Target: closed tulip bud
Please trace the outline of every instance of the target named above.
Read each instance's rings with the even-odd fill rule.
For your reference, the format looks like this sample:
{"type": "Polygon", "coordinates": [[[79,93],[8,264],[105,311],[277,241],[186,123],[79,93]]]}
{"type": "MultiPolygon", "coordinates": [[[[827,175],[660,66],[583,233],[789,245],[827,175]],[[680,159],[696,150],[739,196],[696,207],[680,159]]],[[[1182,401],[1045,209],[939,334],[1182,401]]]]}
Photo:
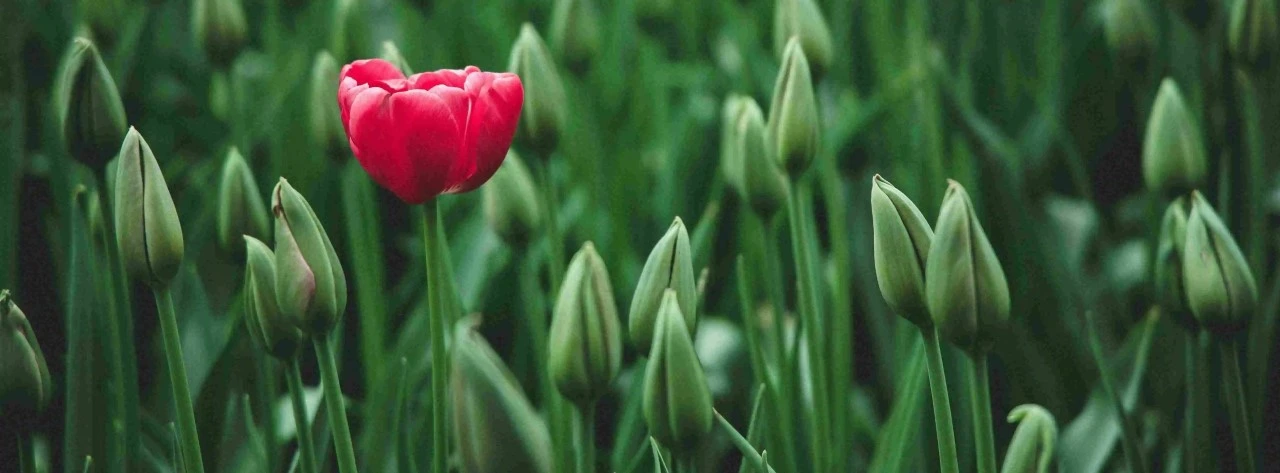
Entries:
{"type": "Polygon", "coordinates": [[[563,396],[580,405],[589,405],[605,394],[620,368],[621,362],[620,324],[607,269],[592,244],[588,241],[573,258],[567,269],[555,306],[551,325],[548,363],[551,376],[563,396]]]}
{"type": "Polygon", "coordinates": [[[697,318],[696,308],[697,295],[689,235],[681,219],[677,217],[651,252],[642,270],[631,305],[629,315],[629,329],[631,344],[645,354],[651,344],[664,295],[668,289],[673,290],[688,330],[692,332],[696,328],[697,318]]]}
{"type": "Polygon", "coordinates": [[[517,138],[545,155],[555,148],[567,121],[566,94],[563,83],[546,44],[531,24],[525,22],[511,52],[508,71],[519,76],[524,88],[524,112],[518,124],[517,138]]]}
{"type": "Polygon", "coordinates": [[[1256,68],[1265,68],[1270,62],[1280,41],[1280,28],[1277,24],[1277,12],[1274,0],[1237,0],[1231,10],[1229,33],[1229,46],[1232,56],[1238,61],[1256,68]]]}
{"type": "MultiPolygon", "coordinates": [[[[39,414],[47,405],[51,395],[52,383],[44,356],[26,316],[12,300],[8,290],[0,291],[0,412],[6,420],[11,415],[24,415],[39,414]]],[[[6,428],[23,430],[23,422],[6,422],[6,428]]]]}
{"type": "Polygon", "coordinates": [[[287,317],[293,318],[304,332],[311,336],[327,334],[336,324],[343,314],[347,300],[347,289],[344,271],[324,228],[308,202],[282,177],[273,192],[272,209],[275,219],[275,252],[276,270],[275,287],[279,308],[287,317]]]}
{"type": "Polygon", "coordinates": [[[335,59],[328,51],[320,51],[315,57],[311,71],[310,98],[308,107],[309,121],[309,132],[313,145],[318,150],[327,151],[333,148],[341,149],[347,146],[346,136],[339,113],[338,107],[334,106],[338,92],[339,69],[335,59]]]}
{"type": "Polygon", "coordinates": [[[950,181],[935,227],[935,232],[925,265],[925,288],[927,304],[933,321],[941,335],[960,347],[974,353],[986,351],[990,346],[994,333],[1008,321],[1010,310],[1010,296],[1005,276],[1000,263],[974,211],[973,205],[965,189],[958,182],[950,181]]]}
{"type": "Polygon", "coordinates": [[[120,149],[115,182],[115,225],[117,241],[125,268],[131,277],[145,282],[153,287],[166,287],[176,274],[184,256],[184,244],[181,226],[176,209],[162,173],[149,145],[136,129],[130,128],[120,149]]]}
{"type": "Polygon", "coordinates": [[[547,473],[551,471],[551,447],[547,425],[525,396],[514,376],[498,356],[479,334],[468,328],[461,328],[458,334],[452,357],[451,393],[452,419],[461,473],[495,473],[516,472],[547,473]]]}
{"type": "Polygon", "coordinates": [[[808,61],[797,37],[792,37],[787,44],[778,76],[775,83],[767,127],[767,143],[771,150],[771,155],[794,180],[807,170],[817,151],[819,127],[817,107],[808,61]]]}
{"type": "Polygon", "coordinates": [[[1008,449],[1002,468],[1000,473],[1045,473],[1055,471],[1053,457],[1058,435],[1056,420],[1047,410],[1040,406],[1032,404],[1025,404],[1014,408],[1008,416],[1009,422],[1018,424],[1008,449]]]}
{"type": "Polygon", "coordinates": [[[1196,320],[1205,328],[1215,333],[1231,333],[1239,331],[1246,327],[1255,308],[1257,299],[1256,283],[1248,264],[1226,226],[1199,192],[1194,191],[1191,198],[1191,206],[1186,225],[1187,229],[1182,268],[1192,269],[1183,272],[1187,303],[1196,320]]]}
{"type": "Polygon", "coordinates": [[[127,127],[125,111],[117,88],[97,49],[89,39],[75,38],[61,66],[55,93],[60,130],[67,150],[70,154],[95,170],[101,170],[118,152],[127,127]]]}
{"type": "Polygon", "coordinates": [[[720,157],[721,171],[727,184],[737,192],[739,196],[745,199],[746,195],[743,185],[743,158],[737,150],[737,124],[739,115],[748,97],[736,94],[730,94],[723,102],[721,130],[720,157]]]}
{"type": "Polygon", "coordinates": [[[280,311],[277,299],[275,286],[276,276],[275,256],[267,245],[254,237],[246,235],[242,238],[245,245],[246,258],[244,302],[246,329],[258,345],[268,353],[280,359],[289,359],[296,355],[305,341],[305,336],[292,319],[287,317],[280,311]]]}
{"type": "Polygon", "coordinates": [[[393,65],[407,76],[412,74],[411,68],[399,49],[393,41],[382,41],[380,57],[393,65]]]}
{"type": "Polygon", "coordinates": [[[675,290],[667,290],[663,297],[644,379],[642,404],[644,416],[651,435],[669,449],[686,452],[696,449],[704,436],[710,431],[713,414],[712,397],[703,368],[696,354],[690,332],[684,320],[675,290]]]}
{"type": "Polygon", "coordinates": [[[195,0],[192,6],[192,27],[197,43],[219,67],[226,68],[246,45],[248,37],[248,27],[241,0],[195,0]]]}
{"type": "Polygon", "coordinates": [[[1130,62],[1142,61],[1149,57],[1156,45],[1156,28],[1145,0],[1107,0],[1101,7],[1104,37],[1109,47],[1119,59],[1130,62]]]}
{"type": "Polygon", "coordinates": [[[481,187],[483,211],[490,228],[511,246],[525,247],[541,225],[542,217],[537,188],[529,171],[514,150],[510,150],[502,164],[487,184],[481,187]]]}
{"type": "Polygon", "coordinates": [[[1164,313],[1171,315],[1176,322],[1190,329],[1196,329],[1197,325],[1187,306],[1184,282],[1183,260],[1188,214],[1190,203],[1186,197],[1180,197],[1170,204],[1163,216],[1155,259],[1154,275],[1156,300],[1164,313]]]}
{"type": "Polygon", "coordinates": [[[594,0],[556,0],[552,13],[550,32],[552,50],[571,64],[582,67],[598,54],[601,42],[600,19],[594,0]]]}
{"type": "Polygon", "coordinates": [[[788,189],[787,177],[776,161],[771,158],[767,144],[765,123],[762,111],[753,99],[745,97],[736,122],[734,152],[740,157],[742,169],[742,185],[746,199],[755,213],[767,222],[786,204],[788,189]]]}
{"type": "Polygon", "coordinates": [[[233,147],[229,151],[224,163],[219,190],[217,224],[220,245],[224,251],[238,257],[244,254],[243,236],[252,236],[258,238],[268,238],[268,220],[266,207],[258,186],[248,165],[237,149],[233,147]]]}
{"type": "Polygon", "coordinates": [[[873,222],[873,246],[876,275],[881,293],[892,310],[918,326],[924,328],[932,326],[925,295],[925,263],[929,254],[933,233],[927,221],[913,202],[886,180],[876,174],[872,181],[871,202],[873,222]]]}
{"type": "Polygon", "coordinates": [[[773,46],[775,53],[779,58],[783,58],[787,44],[793,36],[799,38],[800,44],[814,69],[814,74],[819,76],[830,67],[833,47],[831,33],[819,7],[813,0],[777,0],[775,4],[773,40],[773,46]]]}
{"type": "Polygon", "coordinates": [[[1196,121],[1186,104],[1178,86],[1171,78],[1165,78],[1157,94],[1146,129],[1143,145],[1143,169],[1147,188],[1172,194],[1184,193],[1203,184],[1207,173],[1207,161],[1200,131],[1196,121]]]}

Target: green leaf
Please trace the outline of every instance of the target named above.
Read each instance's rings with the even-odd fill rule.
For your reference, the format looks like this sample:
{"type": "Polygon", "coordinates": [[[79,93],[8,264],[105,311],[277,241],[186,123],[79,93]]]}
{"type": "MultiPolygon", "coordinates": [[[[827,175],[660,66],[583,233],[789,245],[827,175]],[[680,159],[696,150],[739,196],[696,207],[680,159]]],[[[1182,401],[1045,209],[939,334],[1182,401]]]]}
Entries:
{"type": "Polygon", "coordinates": [[[912,344],[911,359],[905,366],[899,387],[894,396],[896,401],[888,419],[881,428],[869,471],[884,472],[899,472],[916,471],[912,460],[921,450],[918,440],[918,431],[920,427],[925,406],[924,400],[927,388],[924,348],[918,337],[912,344]]]}

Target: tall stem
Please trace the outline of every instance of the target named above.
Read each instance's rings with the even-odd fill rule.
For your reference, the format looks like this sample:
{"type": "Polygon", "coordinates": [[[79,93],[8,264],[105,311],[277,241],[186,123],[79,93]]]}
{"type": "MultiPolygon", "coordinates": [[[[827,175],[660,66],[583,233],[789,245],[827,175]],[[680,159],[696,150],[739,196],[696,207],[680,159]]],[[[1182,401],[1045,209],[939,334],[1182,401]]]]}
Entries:
{"type": "Polygon", "coordinates": [[[443,296],[440,288],[444,282],[441,272],[444,267],[444,261],[437,260],[447,252],[437,251],[436,247],[442,244],[436,229],[440,224],[438,202],[433,199],[423,204],[423,233],[426,270],[431,348],[432,430],[432,473],[447,473],[448,443],[446,416],[448,405],[446,395],[448,369],[446,347],[446,315],[443,310],[443,296]]]}
{"type": "Polygon", "coordinates": [[[1242,378],[1239,365],[1237,341],[1231,340],[1222,340],[1219,345],[1222,366],[1223,380],[1227,389],[1226,401],[1230,417],[1236,462],[1237,471],[1244,473],[1254,473],[1255,469],[1251,435],[1246,407],[1242,378]]]}
{"type": "Polygon", "coordinates": [[[35,454],[33,438],[30,434],[24,433],[19,435],[18,443],[19,441],[20,471],[23,473],[37,473],[37,469],[35,459],[35,454]]]}
{"type": "Polygon", "coordinates": [[[987,357],[985,352],[971,354],[971,363],[972,375],[970,379],[970,394],[974,428],[974,437],[978,466],[977,473],[997,473],[996,454],[992,420],[987,357]]]}
{"type": "Polygon", "coordinates": [[[815,471],[825,471],[826,442],[828,437],[826,426],[828,404],[825,378],[824,359],[820,344],[823,336],[819,325],[813,274],[808,266],[810,262],[809,240],[804,229],[804,206],[801,199],[802,193],[800,188],[803,184],[797,182],[788,196],[789,212],[789,221],[798,291],[798,305],[806,336],[805,345],[808,356],[810,377],[814,399],[812,412],[810,418],[813,441],[812,458],[815,471]]]}
{"type": "Polygon", "coordinates": [[[313,341],[318,360],[321,367],[321,380],[324,392],[324,398],[332,428],[332,435],[340,473],[358,473],[350,431],[345,409],[343,395],[340,386],[332,339],[326,336],[313,341]]]}
{"type": "Polygon", "coordinates": [[[959,473],[953,418],[949,402],[949,395],[940,345],[936,329],[931,327],[920,329],[925,342],[926,358],[934,413],[940,468],[943,473],[959,473]]]}
{"type": "Polygon", "coordinates": [[[305,404],[304,389],[298,360],[296,356],[288,362],[287,382],[295,423],[300,461],[300,472],[305,473],[316,473],[316,463],[313,442],[305,404]]]}
{"type": "Polygon", "coordinates": [[[171,295],[167,287],[153,288],[161,325],[163,344],[175,408],[176,419],[183,455],[189,471],[193,473],[203,473],[204,469],[203,461],[181,345],[178,325],[174,313],[171,295]]]}
{"type": "Polygon", "coordinates": [[[578,430],[579,456],[578,473],[594,473],[596,464],[595,427],[595,402],[589,402],[579,407],[581,423],[578,430]]]}
{"type": "Polygon", "coordinates": [[[565,269],[563,250],[563,238],[560,232],[557,214],[557,204],[554,183],[551,177],[549,161],[544,161],[537,167],[540,180],[542,203],[546,218],[544,222],[549,254],[549,263],[548,267],[551,284],[550,293],[555,295],[558,291],[565,269]]]}

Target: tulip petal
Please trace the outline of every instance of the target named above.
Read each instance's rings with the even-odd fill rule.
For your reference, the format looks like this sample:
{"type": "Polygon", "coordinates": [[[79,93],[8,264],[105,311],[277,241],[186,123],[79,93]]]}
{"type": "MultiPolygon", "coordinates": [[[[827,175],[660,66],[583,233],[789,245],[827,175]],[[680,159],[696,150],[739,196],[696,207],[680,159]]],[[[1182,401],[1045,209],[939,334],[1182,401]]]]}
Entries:
{"type": "Polygon", "coordinates": [[[442,70],[418,73],[411,76],[408,81],[412,84],[413,89],[429,90],[439,85],[445,85],[451,87],[460,89],[464,87],[466,80],[466,71],[458,70],[442,69],[442,70]]]}
{"type": "Polygon", "coordinates": [[[459,131],[453,111],[437,93],[413,90],[392,94],[380,89],[372,88],[360,93],[352,103],[348,131],[352,149],[358,160],[374,181],[391,191],[404,201],[413,204],[422,203],[440,193],[444,189],[460,145],[459,131]]]}
{"type": "Polygon", "coordinates": [[[466,85],[468,93],[473,94],[473,103],[465,134],[468,151],[474,155],[475,171],[451,193],[467,192],[476,188],[488,181],[500,166],[515,134],[523,102],[523,87],[518,76],[511,74],[478,73],[469,76],[466,85]]]}
{"type": "Polygon", "coordinates": [[[356,84],[362,85],[378,81],[384,81],[396,79],[405,79],[403,73],[395,66],[389,62],[381,59],[369,59],[365,60],[357,60],[343,67],[339,79],[340,84],[346,79],[351,78],[355,80],[356,84]]]}

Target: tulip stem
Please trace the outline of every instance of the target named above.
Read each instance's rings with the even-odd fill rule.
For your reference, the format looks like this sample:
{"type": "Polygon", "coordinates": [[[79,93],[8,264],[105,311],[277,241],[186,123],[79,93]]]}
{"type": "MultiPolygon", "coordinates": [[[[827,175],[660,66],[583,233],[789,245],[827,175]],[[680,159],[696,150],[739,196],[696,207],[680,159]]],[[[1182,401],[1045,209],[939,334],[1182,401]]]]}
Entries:
{"type": "Polygon", "coordinates": [[[424,247],[427,281],[427,291],[431,345],[432,432],[432,473],[447,473],[448,443],[448,435],[445,417],[448,409],[448,401],[446,395],[448,366],[446,358],[446,315],[443,309],[444,295],[441,286],[444,282],[441,272],[445,261],[437,260],[448,253],[435,248],[443,243],[437,232],[440,222],[439,208],[437,200],[433,199],[423,205],[423,229],[424,247]]]}
{"type": "Polygon", "coordinates": [[[298,357],[294,356],[288,363],[287,382],[297,434],[300,468],[301,473],[316,473],[316,463],[313,442],[305,403],[304,386],[301,376],[298,357]]]}
{"type": "Polygon", "coordinates": [[[580,418],[581,422],[578,429],[579,457],[578,473],[594,473],[596,464],[595,429],[595,402],[588,402],[580,406],[580,418]]]}
{"type": "Polygon", "coordinates": [[[358,473],[352,441],[336,364],[332,339],[327,336],[313,340],[314,346],[321,369],[321,381],[324,392],[324,400],[327,408],[332,430],[332,435],[340,473],[358,473]]]}
{"type": "Polygon", "coordinates": [[[802,184],[797,182],[788,195],[790,232],[791,236],[798,294],[797,304],[806,338],[804,345],[807,351],[814,399],[810,420],[813,445],[811,450],[812,468],[816,471],[826,470],[825,459],[827,452],[826,443],[828,436],[825,422],[829,419],[826,409],[829,405],[827,397],[824,362],[825,358],[820,345],[823,337],[818,319],[817,305],[813,275],[809,268],[811,251],[804,227],[804,206],[802,202],[802,184]]]}
{"type": "Polygon", "coordinates": [[[936,329],[932,327],[920,329],[925,342],[926,358],[934,413],[940,469],[944,473],[958,473],[959,469],[953,420],[949,400],[949,395],[941,349],[936,329]]]}
{"type": "Polygon", "coordinates": [[[974,440],[976,449],[978,473],[996,473],[996,454],[992,420],[990,391],[989,387],[988,356],[984,351],[971,354],[970,396],[974,428],[974,440]]]}
{"type": "Polygon", "coordinates": [[[557,211],[557,206],[554,183],[551,177],[549,161],[544,161],[537,166],[541,186],[542,206],[546,209],[545,230],[547,239],[549,263],[548,267],[551,285],[549,294],[557,294],[562,280],[565,269],[563,250],[563,241],[558,222],[557,211]]]}
{"type": "Polygon", "coordinates": [[[204,469],[203,461],[181,345],[179,329],[173,307],[171,293],[167,287],[158,287],[153,289],[160,320],[165,354],[175,408],[176,419],[180,440],[181,450],[189,471],[193,473],[203,473],[204,469]]]}
{"type": "Polygon", "coordinates": [[[36,467],[33,436],[29,434],[20,434],[18,442],[21,470],[22,473],[35,473],[38,471],[36,467]]]}
{"type": "Polygon", "coordinates": [[[1219,344],[1223,378],[1227,391],[1226,402],[1231,419],[1231,423],[1237,471],[1244,473],[1254,473],[1255,469],[1253,450],[1245,399],[1242,379],[1238,356],[1238,343],[1233,340],[1223,340],[1219,344]]]}

